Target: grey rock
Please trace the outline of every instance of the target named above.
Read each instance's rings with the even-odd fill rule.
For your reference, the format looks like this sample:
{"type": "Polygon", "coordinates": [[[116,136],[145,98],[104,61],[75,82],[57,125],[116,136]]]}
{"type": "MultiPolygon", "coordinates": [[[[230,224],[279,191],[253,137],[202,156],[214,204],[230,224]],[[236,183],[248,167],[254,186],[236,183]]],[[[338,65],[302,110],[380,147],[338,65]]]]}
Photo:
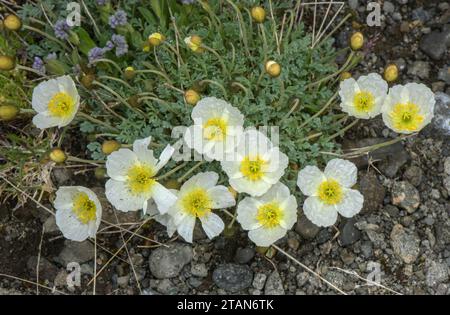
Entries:
{"type": "Polygon", "coordinates": [[[443,180],[443,185],[445,189],[446,189],[448,194],[450,195],[450,176],[446,176],[443,180]]]}
{"type": "Polygon", "coordinates": [[[363,208],[360,213],[368,213],[378,209],[383,203],[384,198],[386,193],[384,188],[381,184],[376,176],[372,173],[365,173],[360,175],[359,182],[359,191],[364,195],[364,201],[363,208]]]}
{"type": "Polygon", "coordinates": [[[252,286],[256,289],[261,290],[263,289],[266,282],[267,277],[265,274],[261,273],[256,273],[258,274],[255,274],[252,284],[252,286]]]}
{"type": "Polygon", "coordinates": [[[264,294],[267,295],[283,295],[286,293],[285,292],[281,278],[278,272],[277,271],[273,271],[269,276],[267,279],[264,290],[264,294]]]}
{"type": "Polygon", "coordinates": [[[440,69],[440,70],[438,74],[438,79],[443,81],[448,84],[450,84],[450,65],[447,65],[440,69]]]}
{"type": "Polygon", "coordinates": [[[212,278],[215,284],[220,288],[230,292],[237,292],[245,289],[249,287],[252,283],[253,277],[253,273],[250,268],[246,265],[234,264],[229,263],[220,265],[214,270],[212,278]]]}
{"type": "Polygon", "coordinates": [[[56,221],[55,216],[52,215],[47,218],[47,219],[44,223],[44,225],[43,225],[45,233],[54,233],[58,231],[59,231],[59,229],[57,225],[56,226],[56,221]]]}
{"type": "Polygon", "coordinates": [[[384,234],[371,230],[366,230],[367,235],[369,239],[373,244],[375,247],[379,248],[383,248],[385,245],[385,238],[384,234]]]}
{"type": "Polygon", "coordinates": [[[358,8],[359,4],[359,0],[349,0],[348,3],[349,1],[349,6],[351,9],[356,10],[358,8]]]}
{"type": "Polygon", "coordinates": [[[430,73],[430,65],[428,62],[422,61],[417,61],[413,63],[413,64],[408,70],[408,74],[419,77],[419,78],[424,79],[428,78],[430,73]]]}
{"type": "Polygon", "coordinates": [[[238,248],[235,255],[234,260],[237,263],[241,264],[245,264],[249,262],[253,259],[255,254],[255,250],[254,249],[249,247],[244,247],[246,248],[238,248]]]}
{"type": "Polygon", "coordinates": [[[446,137],[450,136],[450,95],[438,91],[435,95],[436,102],[434,112],[434,116],[430,125],[427,129],[431,129],[429,131],[430,136],[442,136],[446,137]]]}
{"type": "Polygon", "coordinates": [[[178,293],[178,290],[176,286],[175,287],[171,280],[168,279],[164,279],[160,281],[157,287],[157,291],[162,294],[169,295],[174,295],[178,293]]]}
{"type": "Polygon", "coordinates": [[[448,175],[450,175],[450,157],[446,157],[446,159],[444,161],[444,172],[448,175]]]}
{"type": "Polygon", "coordinates": [[[409,213],[413,213],[419,207],[420,203],[420,196],[418,190],[412,185],[406,181],[399,182],[395,182],[392,188],[391,194],[392,202],[395,205],[400,207],[404,209],[409,213]]]}
{"type": "Polygon", "coordinates": [[[308,282],[310,275],[306,272],[300,272],[296,277],[297,287],[301,288],[302,287],[308,282]]]}
{"type": "Polygon", "coordinates": [[[191,246],[179,243],[168,245],[170,247],[160,247],[156,249],[150,254],[149,261],[150,270],[153,275],[157,278],[162,279],[176,277],[180,272],[184,266],[191,262],[193,255],[191,246]]]}
{"type": "MultiPolygon", "coordinates": [[[[58,272],[58,268],[44,257],[40,257],[39,262],[39,276],[40,282],[42,279],[51,280],[52,280],[58,272]]],[[[33,277],[36,277],[37,273],[37,270],[36,270],[38,258],[37,256],[32,256],[28,259],[27,263],[27,267],[33,277]]]]}
{"type": "Polygon", "coordinates": [[[354,225],[355,222],[354,219],[349,219],[341,226],[339,238],[340,242],[342,246],[347,246],[352,244],[356,242],[360,239],[360,232],[354,225]]]}
{"type": "Polygon", "coordinates": [[[128,283],[129,283],[130,277],[129,275],[123,275],[125,276],[117,277],[117,283],[119,287],[123,288],[127,287],[128,283]]]}
{"type": "Polygon", "coordinates": [[[413,10],[411,14],[411,18],[414,20],[418,20],[422,22],[424,24],[431,19],[431,15],[430,12],[426,11],[423,7],[419,7],[419,8],[413,10]]]}
{"type": "Polygon", "coordinates": [[[408,181],[413,185],[417,187],[421,182],[423,177],[423,172],[421,168],[417,166],[413,165],[406,169],[403,175],[404,179],[408,181]]]}
{"type": "Polygon", "coordinates": [[[295,227],[295,231],[304,238],[307,239],[312,239],[316,237],[320,230],[320,228],[311,222],[305,215],[301,215],[298,220],[295,227]]]}
{"type": "Polygon", "coordinates": [[[54,168],[52,171],[51,176],[52,174],[52,180],[56,187],[70,185],[71,183],[71,178],[73,178],[72,172],[69,169],[65,168],[54,168]]]}
{"type": "Polygon", "coordinates": [[[195,277],[190,277],[188,281],[188,283],[191,287],[196,288],[200,287],[203,283],[203,280],[199,278],[195,277]]]}
{"type": "Polygon", "coordinates": [[[400,210],[396,207],[392,205],[387,205],[384,207],[384,211],[389,214],[390,217],[394,218],[398,216],[400,212],[400,210]]]}
{"type": "Polygon", "coordinates": [[[383,10],[385,14],[390,14],[394,12],[395,10],[395,6],[392,2],[388,1],[385,1],[383,5],[383,10]]]}
{"type": "Polygon", "coordinates": [[[427,269],[426,274],[426,284],[430,287],[434,288],[435,287],[439,284],[447,281],[449,277],[447,265],[443,263],[439,263],[434,261],[427,261],[426,268],[427,269]]]}
{"type": "Polygon", "coordinates": [[[80,264],[84,263],[93,259],[94,259],[94,245],[88,241],[78,242],[67,240],[64,242],[64,247],[60,253],[58,257],[59,262],[65,267],[68,264],[72,262],[76,262],[80,264]]]}
{"type": "Polygon", "coordinates": [[[372,243],[367,241],[362,244],[361,245],[361,251],[364,257],[367,258],[367,259],[372,257],[373,252],[373,248],[372,243]]]}
{"type": "Polygon", "coordinates": [[[435,60],[440,60],[444,55],[446,51],[449,39],[449,33],[444,31],[442,32],[438,31],[434,31],[429,34],[425,35],[422,39],[420,43],[420,49],[431,58],[435,60]]]}
{"type": "Polygon", "coordinates": [[[204,263],[199,263],[201,264],[193,264],[191,267],[191,274],[194,276],[204,278],[202,277],[207,277],[208,273],[208,269],[204,263]]]}
{"type": "Polygon", "coordinates": [[[420,251],[420,240],[418,236],[413,233],[409,233],[404,229],[402,225],[397,224],[393,228],[390,235],[391,241],[391,245],[396,255],[397,255],[402,259],[405,264],[411,264],[415,262],[419,255],[420,251]]]}

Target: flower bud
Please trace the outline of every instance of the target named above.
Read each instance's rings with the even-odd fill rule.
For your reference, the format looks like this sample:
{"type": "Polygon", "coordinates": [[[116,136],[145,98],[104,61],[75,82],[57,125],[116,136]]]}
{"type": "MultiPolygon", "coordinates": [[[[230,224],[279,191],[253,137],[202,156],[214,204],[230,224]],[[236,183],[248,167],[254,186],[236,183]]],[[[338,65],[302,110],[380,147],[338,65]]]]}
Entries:
{"type": "Polygon", "coordinates": [[[0,70],[9,71],[14,69],[15,67],[15,61],[12,57],[4,55],[0,55],[0,70]]]}
{"type": "Polygon", "coordinates": [[[118,141],[112,140],[108,140],[104,142],[103,143],[101,149],[104,154],[107,155],[111,154],[111,153],[120,149],[121,145],[118,141]]]}
{"type": "Polygon", "coordinates": [[[9,15],[4,19],[3,24],[5,27],[7,29],[11,31],[17,31],[21,28],[22,24],[20,18],[15,15],[11,14],[12,15],[9,15]]]}
{"type": "Polygon", "coordinates": [[[154,46],[158,46],[165,40],[165,36],[160,33],[155,32],[157,33],[153,33],[148,37],[148,41],[150,45],[154,46]]]}
{"type": "Polygon", "coordinates": [[[384,79],[388,82],[393,82],[397,80],[398,79],[399,71],[398,67],[394,64],[390,64],[385,68],[384,75],[384,79]]]}
{"type": "Polygon", "coordinates": [[[350,41],[350,45],[353,51],[359,50],[363,47],[364,43],[364,37],[362,33],[360,32],[355,32],[351,37],[350,41]]]}
{"type": "Polygon", "coordinates": [[[81,84],[87,89],[89,90],[93,88],[93,82],[95,79],[95,75],[91,74],[85,74],[84,76],[83,74],[80,80],[81,84]]]}
{"type": "Polygon", "coordinates": [[[191,50],[195,52],[199,52],[199,53],[203,51],[202,44],[202,40],[200,36],[196,35],[193,35],[188,37],[184,40],[185,42],[191,50]]]}
{"type": "Polygon", "coordinates": [[[178,181],[174,179],[169,179],[171,180],[168,180],[164,182],[164,186],[168,189],[174,189],[178,190],[181,186],[181,185],[178,181]]]}
{"type": "Polygon", "coordinates": [[[133,95],[131,96],[127,99],[127,102],[133,107],[139,107],[140,103],[139,96],[137,95],[133,95]]]}
{"type": "Polygon", "coordinates": [[[253,19],[256,23],[263,23],[265,19],[266,15],[266,13],[263,7],[259,6],[256,6],[251,9],[251,15],[253,19]]]}
{"type": "Polygon", "coordinates": [[[184,96],[186,103],[190,104],[191,105],[195,106],[200,99],[200,95],[194,90],[192,89],[190,89],[185,92],[184,96]]]}
{"type": "Polygon", "coordinates": [[[352,77],[352,74],[350,72],[346,71],[344,72],[342,72],[340,76],[340,80],[343,81],[352,77]]]}
{"type": "Polygon", "coordinates": [[[135,77],[136,73],[134,68],[130,66],[126,68],[125,67],[124,76],[126,80],[131,80],[135,77]]]}
{"type": "Polygon", "coordinates": [[[19,112],[19,108],[13,105],[1,105],[0,108],[0,120],[4,121],[8,121],[12,120],[17,116],[19,112]]]}
{"type": "Polygon", "coordinates": [[[64,151],[58,148],[53,148],[49,155],[49,156],[52,161],[56,163],[62,163],[66,161],[67,157],[67,156],[64,151]]]}
{"type": "Polygon", "coordinates": [[[103,167],[97,167],[94,172],[95,177],[100,180],[105,178],[106,176],[106,169],[103,167]]]}
{"type": "Polygon", "coordinates": [[[281,66],[276,62],[271,60],[266,62],[265,67],[266,72],[272,77],[278,77],[281,73],[281,66]]]}

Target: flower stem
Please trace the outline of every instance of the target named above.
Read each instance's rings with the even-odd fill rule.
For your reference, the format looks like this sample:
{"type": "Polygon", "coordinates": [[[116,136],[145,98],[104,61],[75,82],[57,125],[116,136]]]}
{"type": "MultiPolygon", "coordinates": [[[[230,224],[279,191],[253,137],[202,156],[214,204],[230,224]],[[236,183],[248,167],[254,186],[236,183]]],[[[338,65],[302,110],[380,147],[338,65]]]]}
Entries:
{"type": "Polygon", "coordinates": [[[359,119],[357,119],[345,127],[334,134],[327,138],[327,141],[329,141],[339,136],[344,134],[345,132],[351,128],[357,123],[358,123],[359,119]]]}
{"type": "Polygon", "coordinates": [[[77,114],[78,116],[90,121],[91,122],[95,124],[100,125],[111,130],[116,132],[120,132],[119,129],[116,128],[108,124],[89,115],[82,112],[78,112],[77,114]]]}
{"type": "Polygon", "coordinates": [[[321,110],[320,110],[315,114],[308,119],[299,126],[299,128],[301,128],[305,126],[311,122],[314,119],[323,113],[332,103],[337,96],[338,94],[338,92],[336,92],[328,101],[322,108],[321,110]]]}
{"type": "Polygon", "coordinates": [[[204,161],[199,161],[177,180],[179,183],[183,182],[186,177],[188,176],[204,163],[204,161]]]}
{"type": "Polygon", "coordinates": [[[76,157],[72,156],[68,156],[67,161],[83,163],[94,165],[104,164],[106,162],[101,160],[98,161],[83,159],[76,157]]]}
{"type": "Polygon", "coordinates": [[[65,50],[68,50],[68,48],[66,44],[54,37],[50,35],[44,31],[38,29],[28,25],[24,25],[22,29],[27,30],[35,32],[57,43],[62,46],[65,50]]]}
{"type": "Polygon", "coordinates": [[[224,74],[230,77],[230,74],[224,62],[223,58],[219,55],[217,51],[212,48],[205,45],[202,45],[201,47],[208,51],[212,53],[216,56],[220,63],[222,67],[224,74]]]}
{"type": "Polygon", "coordinates": [[[164,179],[170,176],[186,166],[188,163],[189,162],[185,162],[177,166],[171,170],[164,174],[156,178],[155,179],[159,181],[160,180],[164,179]]]}
{"type": "Polygon", "coordinates": [[[223,92],[225,98],[228,98],[228,95],[226,90],[223,85],[217,82],[217,81],[207,79],[203,79],[205,80],[200,81],[200,84],[207,83],[215,85],[220,88],[223,92]]]}

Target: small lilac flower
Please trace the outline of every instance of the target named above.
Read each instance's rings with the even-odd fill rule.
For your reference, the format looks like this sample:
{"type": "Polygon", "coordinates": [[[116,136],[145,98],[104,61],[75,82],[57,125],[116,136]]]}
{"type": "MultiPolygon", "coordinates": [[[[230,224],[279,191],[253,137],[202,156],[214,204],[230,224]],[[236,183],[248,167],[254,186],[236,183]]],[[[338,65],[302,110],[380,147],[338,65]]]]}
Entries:
{"type": "Polygon", "coordinates": [[[114,34],[111,39],[111,40],[114,44],[116,48],[116,56],[119,57],[127,53],[128,51],[128,45],[124,36],[120,35],[114,34]]]}
{"type": "Polygon", "coordinates": [[[57,59],[57,54],[54,52],[49,54],[43,59],[48,60],[53,60],[57,59]]]}
{"type": "Polygon", "coordinates": [[[106,5],[107,1],[108,0],[96,0],[97,5],[104,6],[102,5],[106,5]]]}
{"type": "Polygon", "coordinates": [[[104,49],[105,51],[109,51],[113,49],[114,47],[114,43],[112,41],[108,41],[105,46],[104,49]]]}
{"type": "Polygon", "coordinates": [[[37,57],[34,57],[34,61],[32,67],[32,68],[36,70],[43,75],[44,73],[45,75],[45,66],[43,60],[39,57],[35,56],[37,57]]]}
{"type": "Polygon", "coordinates": [[[70,26],[67,24],[66,20],[59,20],[55,23],[54,27],[54,31],[55,35],[58,39],[67,40],[69,37],[68,31],[70,30],[70,26]]]}
{"type": "Polygon", "coordinates": [[[99,59],[102,59],[104,56],[105,51],[103,48],[95,47],[88,52],[88,58],[90,66],[92,64],[99,59]]]}
{"type": "Polygon", "coordinates": [[[109,17],[109,25],[114,29],[119,26],[121,26],[127,24],[127,16],[124,10],[117,10],[115,14],[109,17]]]}
{"type": "Polygon", "coordinates": [[[189,5],[194,3],[196,1],[194,0],[181,0],[181,3],[185,5],[189,5]]]}

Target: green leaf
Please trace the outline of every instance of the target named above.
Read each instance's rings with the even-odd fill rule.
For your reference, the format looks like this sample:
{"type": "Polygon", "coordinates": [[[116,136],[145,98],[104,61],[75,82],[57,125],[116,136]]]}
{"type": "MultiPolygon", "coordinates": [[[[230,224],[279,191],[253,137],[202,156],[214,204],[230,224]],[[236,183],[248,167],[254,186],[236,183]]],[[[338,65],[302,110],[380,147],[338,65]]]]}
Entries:
{"type": "Polygon", "coordinates": [[[96,46],[95,42],[93,41],[88,32],[84,29],[80,27],[74,32],[78,35],[80,42],[79,46],[78,46],[81,51],[81,52],[87,56],[89,51],[96,46]]]}

